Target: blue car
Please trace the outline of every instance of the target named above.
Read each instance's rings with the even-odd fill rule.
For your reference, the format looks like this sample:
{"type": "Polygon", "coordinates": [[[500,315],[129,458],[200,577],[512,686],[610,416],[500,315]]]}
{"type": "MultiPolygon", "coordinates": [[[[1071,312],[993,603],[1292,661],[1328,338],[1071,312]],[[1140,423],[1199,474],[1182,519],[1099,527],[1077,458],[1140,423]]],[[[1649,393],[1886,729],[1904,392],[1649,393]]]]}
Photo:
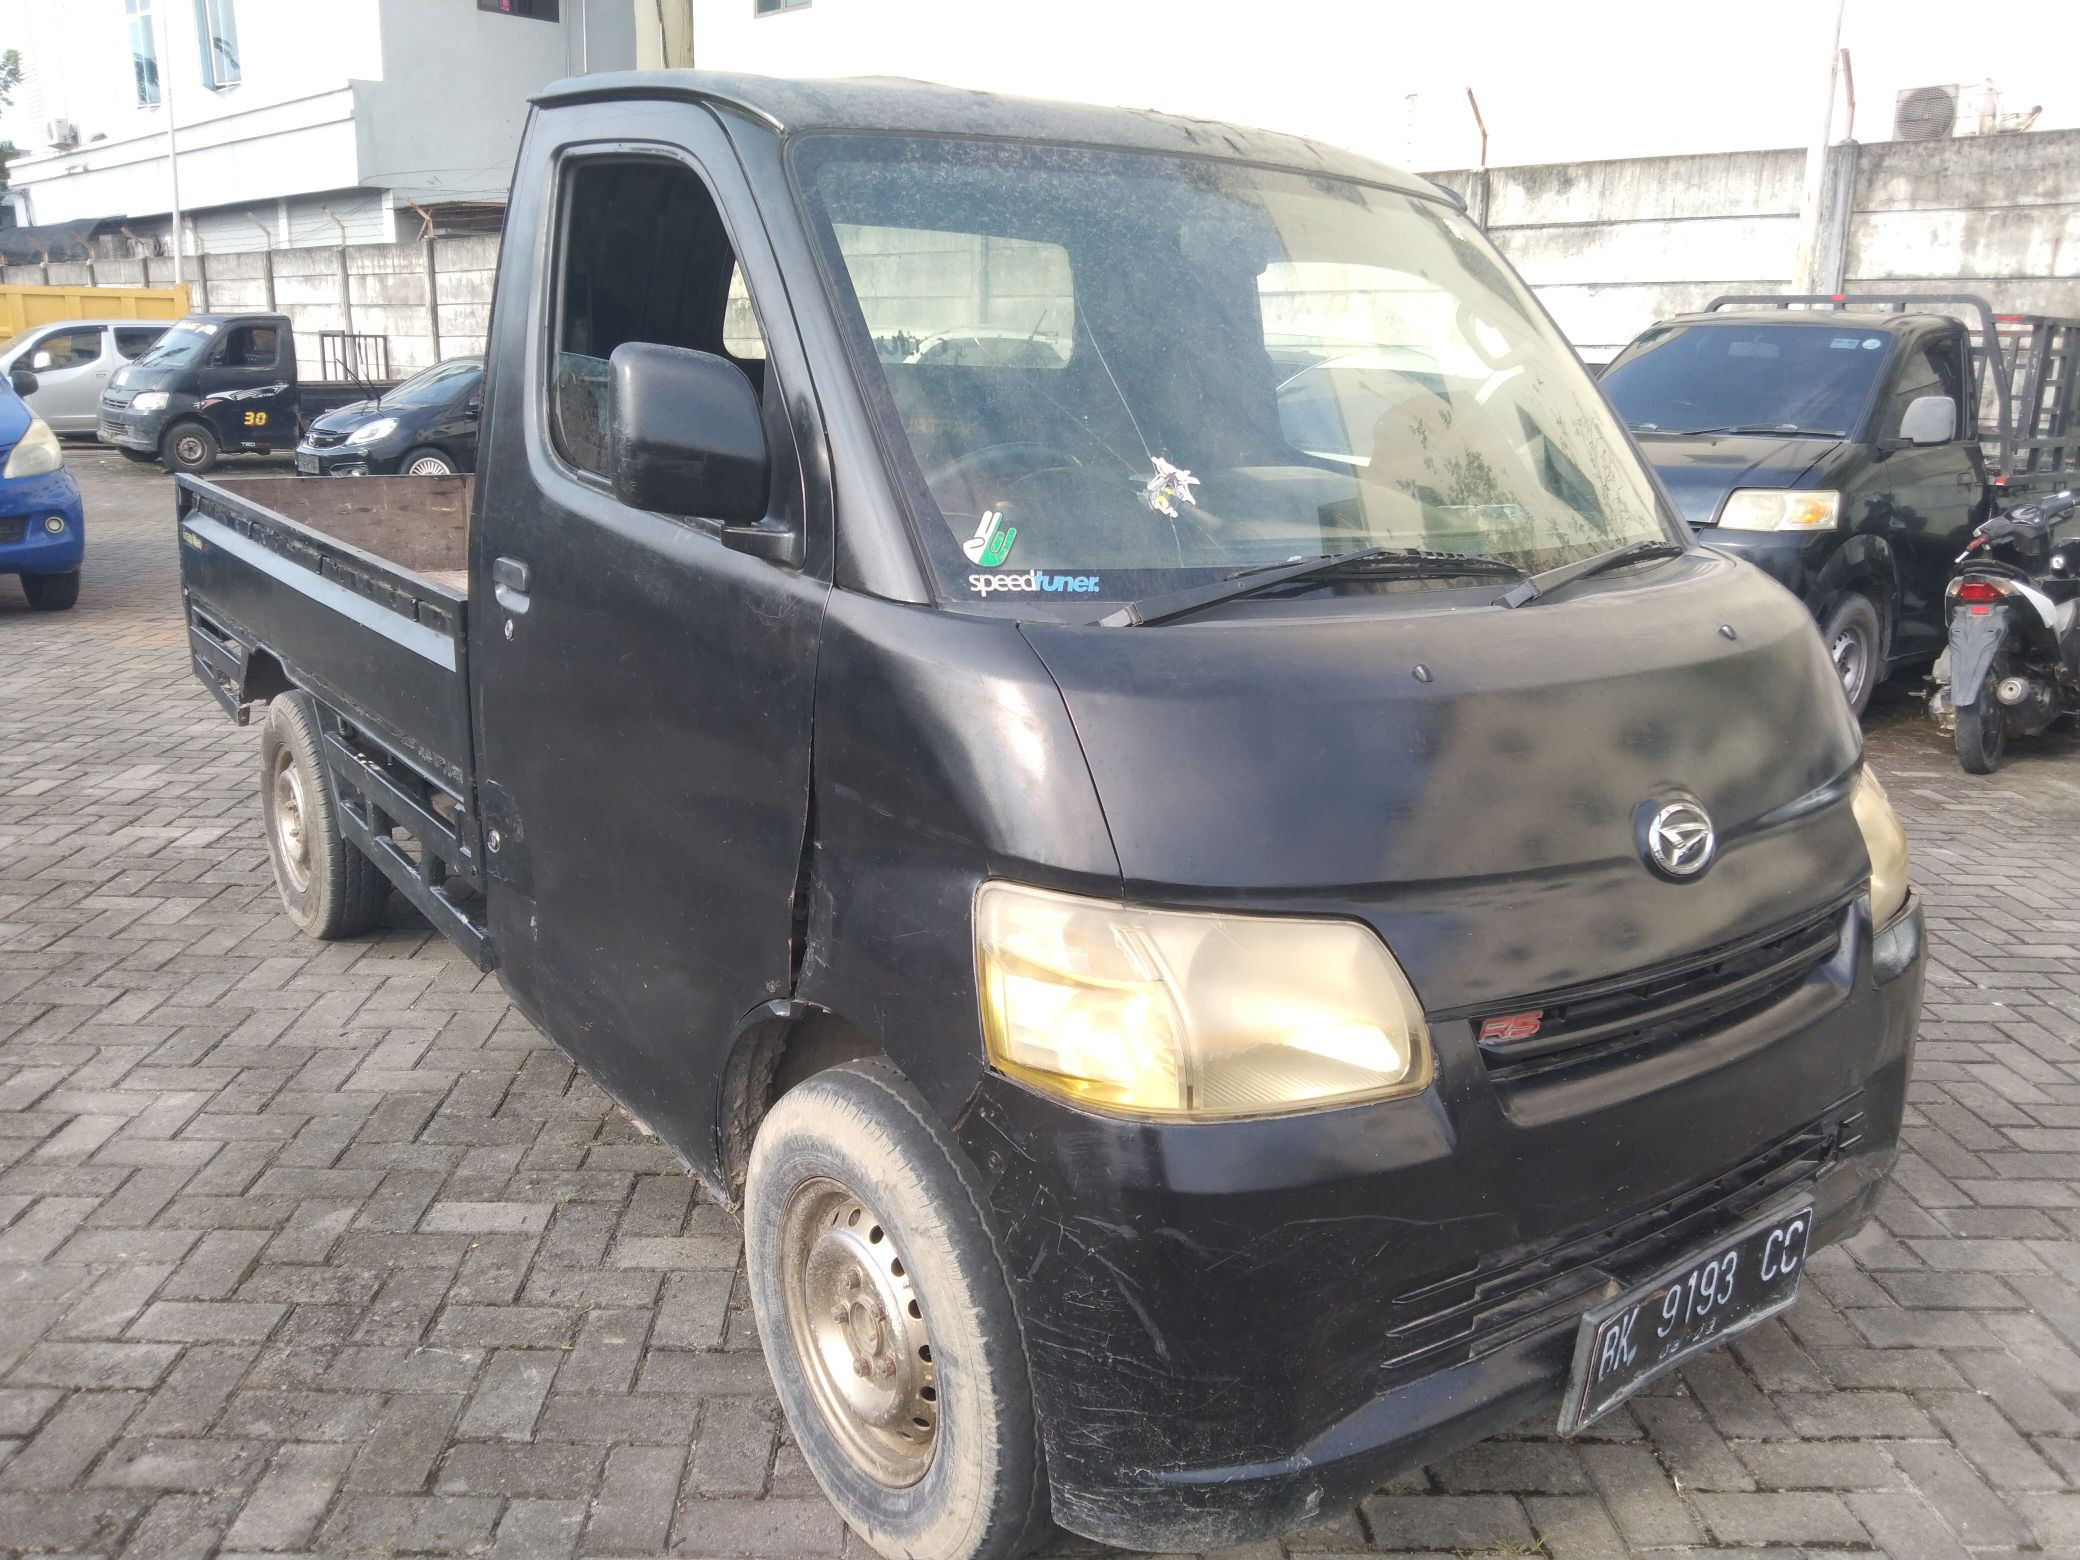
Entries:
{"type": "Polygon", "coordinates": [[[36,392],[35,375],[17,370],[0,390],[0,574],[17,574],[30,606],[51,612],[72,607],[77,599],[84,548],[84,517],[80,494],[72,474],[64,468],[62,446],[52,429],[26,406],[21,396],[36,392]]]}

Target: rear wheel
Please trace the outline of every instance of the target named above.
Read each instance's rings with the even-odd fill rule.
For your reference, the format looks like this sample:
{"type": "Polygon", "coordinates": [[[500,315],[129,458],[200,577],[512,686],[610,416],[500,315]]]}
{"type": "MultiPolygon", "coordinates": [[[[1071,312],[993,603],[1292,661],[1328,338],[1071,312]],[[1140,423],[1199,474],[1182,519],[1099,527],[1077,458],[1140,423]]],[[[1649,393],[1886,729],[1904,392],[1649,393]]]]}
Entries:
{"type": "Polygon", "coordinates": [[[340,833],[337,804],[323,770],[315,707],[304,693],[288,693],[271,701],[261,741],[261,802],[272,865],[284,907],[302,931],[320,941],[358,936],[376,926],[387,902],[388,883],[374,863],[340,833]]]}
{"type": "Polygon", "coordinates": [[[1987,683],[1973,702],[1956,706],[1954,740],[1956,752],[1964,771],[1975,774],[1992,774],[2004,759],[2006,744],[2006,712],[1992,693],[1992,679],[1990,675],[1987,683]]]}
{"type": "Polygon", "coordinates": [[[1005,1560],[1024,1553],[1049,1530],[1045,1475],[1021,1336],[998,1255],[960,1152],[904,1079],[885,1063],[861,1060],[822,1072],[785,1094],[762,1123],[752,1151],[746,1190],[747,1263],[757,1321],[771,1373],[806,1462],[839,1513],[878,1551],[915,1560],[1005,1560]]]}
{"type": "Polygon", "coordinates": [[[398,468],[402,474],[414,476],[447,476],[457,474],[457,468],[452,460],[442,451],[429,447],[418,447],[405,454],[398,468]]]}
{"type": "Polygon", "coordinates": [[[1878,611],[1868,598],[1857,592],[1848,593],[1830,616],[1822,634],[1852,713],[1861,718],[1879,675],[1882,634],[1878,611]]]}
{"type": "Polygon", "coordinates": [[[33,609],[44,611],[57,611],[69,609],[76,603],[80,584],[80,571],[76,569],[62,573],[21,575],[21,583],[26,599],[33,609]]]}
{"type": "Polygon", "coordinates": [[[217,438],[204,423],[190,421],[177,424],[166,433],[161,442],[160,459],[172,471],[193,474],[207,473],[216,463],[220,453],[217,438]]]}

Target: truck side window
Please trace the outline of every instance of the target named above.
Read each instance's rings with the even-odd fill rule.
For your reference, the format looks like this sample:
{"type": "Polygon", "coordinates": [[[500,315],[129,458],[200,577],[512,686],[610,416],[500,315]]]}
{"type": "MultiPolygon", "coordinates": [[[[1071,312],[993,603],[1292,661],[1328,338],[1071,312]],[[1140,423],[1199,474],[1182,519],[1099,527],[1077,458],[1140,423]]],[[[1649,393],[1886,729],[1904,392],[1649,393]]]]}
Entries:
{"type": "Polygon", "coordinates": [[[597,476],[605,474],[609,401],[608,358],[624,342],[646,342],[694,349],[730,358],[763,390],[765,348],[748,290],[741,285],[735,255],[712,197],[699,177],[677,161],[604,157],[576,163],[565,178],[554,308],[555,351],[550,370],[551,435],[558,453],[574,467],[597,476]]]}
{"type": "Polygon", "coordinates": [[[227,333],[218,349],[217,360],[222,366],[233,368],[261,369],[275,366],[278,350],[278,328],[270,325],[249,324],[237,327],[227,333]]]}
{"type": "Polygon", "coordinates": [[[1948,337],[1928,338],[1902,359],[1894,389],[1887,402],[1879,434],[1884,439],[1897,437],[1908,405],[1922,396],[1949,395],[1957,408],[1960,429],[1969,413],[1955,338],[1948,337]]]}

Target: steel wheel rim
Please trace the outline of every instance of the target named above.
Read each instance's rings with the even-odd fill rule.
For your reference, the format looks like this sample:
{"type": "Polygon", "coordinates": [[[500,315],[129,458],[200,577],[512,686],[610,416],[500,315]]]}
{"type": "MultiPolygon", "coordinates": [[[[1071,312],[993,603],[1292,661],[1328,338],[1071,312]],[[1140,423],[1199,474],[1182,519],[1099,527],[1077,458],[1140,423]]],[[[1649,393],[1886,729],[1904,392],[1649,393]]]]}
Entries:
{"type": "Polygon", "coordinates": [[[415,461],[407,468],[406,475],[421,476],[452,475],[453,470],[446,460],[437,456],[428,456],[415,461]]]}
{"type": "Polygon", "coordinates": [[[178,460],[185,464],[196,464],[201,460],[204,448],[201,439],[189,433],[175,442],[175,453],[178,460]]]}
{"type": "Polygon", "coordinates": [[[1853,702],[1861,690],[1869,657],[1863,635],[1852,627],[1838,632],[1831,647],[1832,657],[1846,696],[1853,702]]]}
{"type": "Polygon", "coordinates": [[[887,1488],[909,1488],[924,1478],[935,1456],[940,1419],[936,1371],[924,1318],[908,1269],[878,1214],[855,1192],[834,1179],[814,1178],[795,1188],[783,1213],[780,1284],[790,1340],[803,1376],[825,1422],[857,1468],[887,1488]]]}
{"type": "Polygon", "coordinates": [[[291,755],[285,751],[278,762],[273,782],[274,831],[277,845],[277,855],[297,892],[307,891],[311,880],[311,863],[307,803],[301,774],[291,755]]]}

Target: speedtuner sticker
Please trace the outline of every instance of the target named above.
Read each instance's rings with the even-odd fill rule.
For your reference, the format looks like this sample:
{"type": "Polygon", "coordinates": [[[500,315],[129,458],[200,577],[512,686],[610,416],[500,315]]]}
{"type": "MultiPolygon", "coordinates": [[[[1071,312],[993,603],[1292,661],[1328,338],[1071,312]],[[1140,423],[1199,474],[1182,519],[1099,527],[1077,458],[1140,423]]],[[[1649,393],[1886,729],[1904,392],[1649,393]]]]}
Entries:
{"type": "Polygon", "coordinates": [[[970,589],[984,596],[1001,592],[1054,594],[1058,593],[1097,594],[1101,587],[1100,575],[1058,574],[1035,570],[1021,572],[986,574],[981,573],[971,574],[968,578],[970,589]]]}

